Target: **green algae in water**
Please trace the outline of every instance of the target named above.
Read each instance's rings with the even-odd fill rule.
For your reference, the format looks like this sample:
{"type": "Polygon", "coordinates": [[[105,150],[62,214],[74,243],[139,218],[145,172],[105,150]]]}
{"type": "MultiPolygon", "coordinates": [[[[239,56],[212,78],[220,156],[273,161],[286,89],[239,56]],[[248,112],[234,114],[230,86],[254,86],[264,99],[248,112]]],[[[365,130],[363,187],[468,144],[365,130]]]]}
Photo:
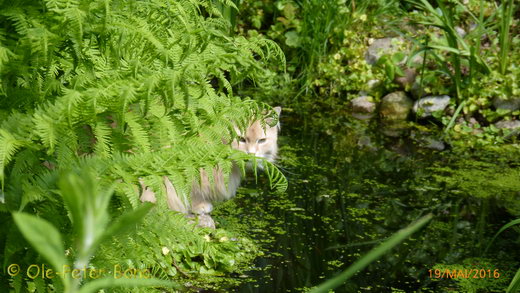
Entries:
{"type": "MultiPolygon", "coordinates": [[[[317,133],[305,134],[294,133],[281,144],[282,165],[289,180],[289,188],[287,194],[274,194],[267,190],[245,192],[230,204],[230,210],[240,209],[241,224],[252,227],[250,236],[262,247],[266,255],[256,260],[257,268],[265,270],[252,275],[257,283],[241,285],[239,292],[303,292],[342,271],[361,256],[398,230],[422,215],[430,212],[436,215],[430,225],[358,274],[336,292],[390,291],[395,292],[434,292],[451,288],[464,292],[465,285],[435,281],[428,277],[428,270],[439,264],[465,265],[468,260],[478,258],[487,242],[501,226],[515,215],[514,202],[518,195],[518,150],[517,146],[472,150],[453,150],[440,153],[420,150],[405,157],[381,147],[381,143],[374,144],[374,148],[358,146],[356,136],[368,132],[344,130],[344,134],[334,133],[330,135],[317,133]]],[[[518,239],[505,234],[501,240],[496,242],[494,253],[485,259],[506,274],[514,273],[519,264],[513,260],[518,257],[518,239]]],[[[491,288],[504,288],[505,281],[493,283],[491,288]]],[[[262,186],[261,179],[258,184],[250,187],[262,186]]]]}

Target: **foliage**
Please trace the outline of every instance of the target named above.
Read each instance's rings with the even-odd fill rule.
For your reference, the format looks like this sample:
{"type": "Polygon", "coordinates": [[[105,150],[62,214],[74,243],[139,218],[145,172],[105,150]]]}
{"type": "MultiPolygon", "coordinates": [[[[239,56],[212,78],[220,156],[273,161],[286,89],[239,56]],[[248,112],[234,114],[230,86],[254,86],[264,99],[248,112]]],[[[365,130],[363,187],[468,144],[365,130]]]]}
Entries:
{"type": "MultiPolygon", "coordinates": [[[[350,99],[368,94],[377,102],[380,97],[401,87],[416,99],[428,95],[449,95],[453,98],[450,109],[461,106],[461,114],[467,122],[472,118],[477,119],[485,133],[474,139],[452,129],[459,117],[449,110],[436,117],[445,127],[445,138],[461,141],[468,139],[475,141],[473,145],[503,143],[508,134],[488,126],[501,119],[518,120],[518,110],[508,111],[496,107],[495,100],[514,100],[518,95],[518,47],[518,30],[517,5],[510,0],[501,2],[481,0],[459,1],[310,1],[273,1],[261,0],[241,3],[237,32],[241,34],[254,36],[265,35],[278,42],[288,57],[287,74],[273,78],[277,81],[265,86],[266,90],[256,96],[266,101],[281,101],[288,108],[292,108],[306,118],[324,113],[333,117],[347,114],[350,99]],[[394,52],[383,54],[377,63],[371,66],[365,63],[367,48],[374,40],[382,37],[399,39],[405,42],[394,52]]],[[[320,121],[328,117],[315,117],[320,121]]]]}
{"type": "MultiPolygon", "coordinates": [[[[496,238],[503,232],[507,229],[519,224],[520,224],[520,218],[519,218],[508,223],[501,228],[500,229],[491,240],[486,249],[485,251],[486,253],[491,246],[496,238]]],[[[515,292],[519,289],[520,285],[520,269],[519,269],[514,276],[506,291],[507,292],[515,292]]]]}
{"type": "Polygon", "coordinates": [[[237,285],[240,281],[228,276],[230,273],[241,274],[247,269],[260,252],[258,248],[246,237],[220,229],[214,230],[196,228],[193,219],[187,219],[182,215],[156,208],[152,211],[136,229],[134,233],[117,237],[112,242],[102,246],[98,255],[92,261],[96,267],[110,269],[109,265],[119,264],[124,267],[136,268],[139,270],[148,269],[156,276],[162,279],[176,279],[185,286],[185,290],[195,290],[201,287],[209,289],[223,288],[237,285]]]}
{"type": "MultiPolygon", "coordinates": [[[[180,196],[187,196],[201,169],[209,170],[217,166],[229,173],[232,162],[242,165],[252,158],[221,143],[235,138],[234,126],[244,127],[253,119],[261,119],[273,112],[267,105],[236,96],[234,88],[244,84],[262,83],[271,78],[267,65],[274,61],[284,65],[284,55],[274,42],[260,37],[229,36],[230,25],[222,16],[222,8],[232,5],[232,1],[124,1],[42,0],[38,1],[0,1],[0,176],[2,195],[0,206],[2,218],[11,223],[10,212],[17,211],[38,215],[53,224],[60,233],[69,233],[74,226],[79,240],[91,235],[93,227],[98,229],[107,224],[106,204],[116,215],[126,210],[140,211],[138,180],[140,178],[157,193],[159,208],[165,208],[163,176],[169,176],[180,196]],[[57,196],[56,192],[60,179],[71,169],[87,167],[102,187],[113,185],[116,195],[109,205],[107,197],[93,206],[57,196]],[[78,206],[87,205],[96,218],[84,218],[78,206]],[[73,225],[66,224],[66,206],[73,225]],[[100,222],[81,222],[94,219],[100,222]]],[[[39,249],[24,251],[18,229],[7,226],[0,242],[0,248],[6,251],[1,260],[4,265],[22,258],[25,264],[34,263],[39,253],[51,264],[58,265],[58,259],[39,249]]],[[[95,234],[89,246],[80,246],[74,255],[85,266],[101,238],[102,229],[95,234]]],[[[288,184],[275,165],[269,164],[268,177],[274,188],[281,190],[288,184]]],[[[207,268],[218,273],[234,271],[228,262],[236,260],[229,255],[225,263],[208,264],[207,268]]],[[[11,284],[18,289],[33,283],[19,277],[11,284]]],[[[220,246],[227,251],[235,242],[220,246]]],[[[109,281],[98,286],[110,286],[109,281]]],[[[37,283],[39,290],[45,284],[37,283]]],[[[84,191],[94,193],[90,187],[84,191]]]]}
{"type": "Polygon", "coordinates": [[[427,68],[422,70],[420,80],[426,91],[435,94],[443,93],[444,88],[451,87],[450,93],[458,97],[458,105],[465,101],[464,113],[469,114],[477,112],[483,116],[487,122],[492,122],[499,117],[512,114],[492,108],[492,101],[497,98],[507,99],[517,96],[519,89],[517,80],[518,68],[510,63],[517,58],[517,54],[510,50],[510,44],[515,44],[519,42],[514,25],[518,20],[513,19],[512,14],[515,8],[511,1],[503,1],[499,8],[494,9],[490,1],[472,1],[468,6],[457,1],[436,1],[434,5],[422,0],[410,2],[421,11],[410,14],[412,18],[418,23],[426,26],[426,30],[417,31],[424,37],[419,37],[417,52],[426,52],[425,56],[430,58],[425,64],[427,68]],[[492,39],[492,35],[499,35],[498,39],[492,39]]]}
{"type": "Polygon", "coordinates": [[[121,286],[163,286],[172,287],[174,284],[149,277],[139,280],[128,281],[114,278],[110,276],[106,277],[102,273],[98,273],[98,268],[90,266],[90,260],[102,241],[135,225],[151,208],[151,204],[143,205],[139,208],[124,214],[109,225],[110,218],[108,212],[108,206],[113,190],[109,188],[102,191],[91,173],[87,170],[80,170],[77,174],[73,171],[63,175],[60,181],[60,194],[63,198],[72,224],[72,235],[65,233],[63,238],[57,229],[47,221],[36,216],[20,212],[14,213],[13,218],[18,228],[34,249],[40,253],[51,265],[54,270],[49,276],[49,269],[42,272],[42,280],[46,278],[51,280],[55,277],[54,286],[67,293],[72,292],[96,292],[102,288],[121,286]],[[62,238],[74,240],[66,244],[72,246],[67,249],[74,259],[72,266],[65,256],[66,254],[62,238]],[[92,272],[95,272],[96,277],[92,277],[92,272]]]}
{"type": "Polygon", "coordinates": [[[299,1],[264,1],[243,2],[238,30],[242,34],[254,35],[263,34],[278,42],[284,50],[288,59],[287,74],[278,78],[278,82],[272,85],[265,96],[261,96],[262,100],[271,101],[273,95],[279,96],[286,105],[295,108],[300,112],[307,112],[317,101],[327,108],[330,103],[332,108],[346,100],[346,95],[367,89],[367,81],[378,78],[364,61],[364,53],[369,39],[360,32],[366,32],[376,37],[384,33],[384,28],[378,32],[369,31],[374,26],[389,27],[400,14],[397,1],[317,1],[313,0],[299,1]]]}

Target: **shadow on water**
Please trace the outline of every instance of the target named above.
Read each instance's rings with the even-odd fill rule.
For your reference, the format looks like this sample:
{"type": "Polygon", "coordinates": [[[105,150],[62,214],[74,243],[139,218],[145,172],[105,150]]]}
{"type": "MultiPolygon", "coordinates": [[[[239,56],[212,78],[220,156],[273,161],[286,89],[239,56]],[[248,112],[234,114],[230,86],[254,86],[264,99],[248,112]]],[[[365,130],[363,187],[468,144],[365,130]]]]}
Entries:
{"type": "MultiPolygon", "coordinates": [[[[281,139],[281,164],[289,181],[287,193],[275,194],[269,191],[258,192],[244,188],[236,201],[241,208],[240,220],[251,227],[251,235],[268,252],[257,260],[256,267],[249,275],[253,281],[240,286],[238,292],[297,292],[316,285],[344,270],[350,264],[398,230],[431,211],[436,217],[428,226],[358,274],[335,292],[408,292],[415,291],[428,292],[449,291],[463,285],[452,280],[435,278],[432,271],[442,264],[463,266],[467,268],[500,269],[503,277],[471,281],[473,288],[485,288],[484,292],[501,292],[518,265],[518,235],[515,243],[513,234],[504,235],[502,240],[495,243],[497,250],[487,255],[482,254],[483,247],[500,226],[519,214],[520,208],[507,209],[508,202],[518,201],[520,186],[504,186],[502,192],[509,196],[496,197],[496,186],[485,186],[495,193],[475,196],[467,191],[483,183],[482,178],[467,179],[463,176],[472,176],[460,171],[468,164],[455,156],[442,153],[415,149],[410,142],[399,140],[389,141],[376,133],[377,125],[359,125],[363,122],[346,121],[339,132],[306,131],[297,127],[302,122],[296,117],[288,117],[284,122],[284,135],[281,139]],[[467,187],[456,188],[460,182],[469,183],[467,187]]],[[[518,160],[505,158],[501,171],[507,166],[518,169],[518,160]]],[[[484,173],[474,176],[486,176],[486,172],[495,172],[492,166],[481,163],[480,167],[484,173]]],[[[475,169],[470,165],[468,172],[475,169]]]]}

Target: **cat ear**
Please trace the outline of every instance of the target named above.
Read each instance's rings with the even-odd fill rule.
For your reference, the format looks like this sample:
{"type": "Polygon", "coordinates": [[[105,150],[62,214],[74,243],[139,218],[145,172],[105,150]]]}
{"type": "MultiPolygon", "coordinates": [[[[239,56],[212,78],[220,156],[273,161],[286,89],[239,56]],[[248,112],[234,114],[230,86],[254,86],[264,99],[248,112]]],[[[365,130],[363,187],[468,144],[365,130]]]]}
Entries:
{"type": "MultiPolygon", "coordinates": [[[[276,113],[278,117],[278,122],[275,127],[276,127],[279,131],[281,127],[280,126],[279,118],[281,113],[282,108],[279,106],[275,107],[273,109],[276,113]]],[[[273,120],[272,118],[268,118],[267,120],[266,118],[266,122],[269,124],[273,122],[272,120],[273,120]]]]}
{"type": "Polygon", "coordinates": [[[278,107],[274,107],[273,110],[278,114],[276,115],[280,116],[282,109],[280,106],[276,106],[278,107]]]}

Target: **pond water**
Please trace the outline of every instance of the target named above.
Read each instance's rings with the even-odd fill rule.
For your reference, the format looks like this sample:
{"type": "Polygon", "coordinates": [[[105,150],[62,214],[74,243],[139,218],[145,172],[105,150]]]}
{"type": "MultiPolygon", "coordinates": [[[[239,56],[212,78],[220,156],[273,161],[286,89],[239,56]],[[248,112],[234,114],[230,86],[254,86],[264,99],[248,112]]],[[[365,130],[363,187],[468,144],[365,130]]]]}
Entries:
{"type": "MultiPolygon", "coordinates": [[[[435,216],[428,225],[347,282],[334,292],[440,292],[456,290],[482,292],[503,292],[520,263],[517,231],[509,230],[500,235],[486,254],[485,249],[493,235],[506,223],[519,216],[520,166],[518,148],[505,151],[496,149],[489,151],[460,153],[450,150],[439,152],[417,148],[411,141],[400,139],[389,139],[379,134],[377,123],[365,124],[355,120],[345,120],[341,127],[331,131],[312,127],[312,121],[303,122],[299,117],[288,115],[283,121],[280,164],[289,181],[289,188],[285,193],[277,194],[265,188],[261,192],[254,188],[268,184],[260,178],[257,184],[253,181],[246,184],[233,204],[241,207],[237,217],[250,228],[250,236],[264,248],[266,254],[256,260],[255,269],[248,274],[252,282],[244,282],[238,292],[298,292],[319,284],[337,274],[394,233],[424,215],[431,213],[435,216]],[[500,278],[487,277],[481,279],[456,281],[446,278],[435,278],[431,270],[456,268],[500,270],[500,278]]],[[[217,216],[229,213],[224,204],[217,212],[217,216]]]]}

